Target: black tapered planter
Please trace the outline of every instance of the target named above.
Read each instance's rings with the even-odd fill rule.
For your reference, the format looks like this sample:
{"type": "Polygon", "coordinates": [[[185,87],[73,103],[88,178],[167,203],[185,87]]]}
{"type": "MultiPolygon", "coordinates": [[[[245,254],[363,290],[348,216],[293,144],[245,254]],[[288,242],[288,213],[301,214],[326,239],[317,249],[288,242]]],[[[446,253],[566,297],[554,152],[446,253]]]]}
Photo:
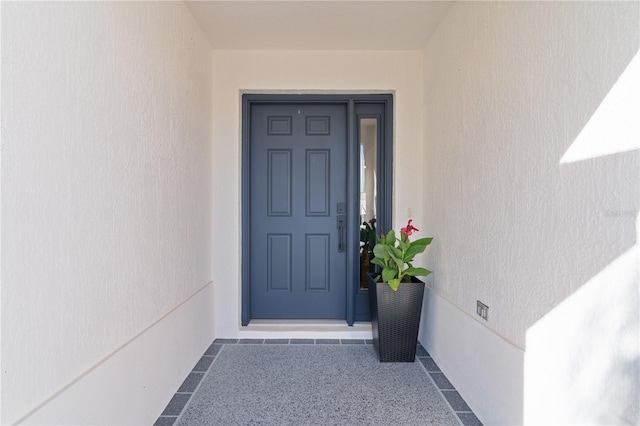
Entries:
{"type": "Polygon", "coordinates": [[[373,281],[377,274],[369,274],[369,291],[371,318],[374,346],[378,354],[380,362],[414,362],[415,358],[424,291],[424,282],[414,277],[410,283],[400,283],[397,291],[393,291],[387,283],[373,281]]]}

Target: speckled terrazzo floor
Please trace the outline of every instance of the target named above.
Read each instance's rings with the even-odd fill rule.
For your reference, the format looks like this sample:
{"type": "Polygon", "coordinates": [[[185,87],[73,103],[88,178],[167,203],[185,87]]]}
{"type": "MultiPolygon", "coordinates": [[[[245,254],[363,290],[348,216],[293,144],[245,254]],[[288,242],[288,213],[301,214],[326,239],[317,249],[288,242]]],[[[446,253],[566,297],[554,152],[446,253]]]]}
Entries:
{"type": "Polygon", "coordinates": [[[157,421],[155,426],[182,425],[440,425],[481,424],[423,348],[419,347],[418,355],[421,362],[409,363],[380,363],[372,345],[361,341],[290,340],[278,341],[215,341],[187,378],[157,421]]]}

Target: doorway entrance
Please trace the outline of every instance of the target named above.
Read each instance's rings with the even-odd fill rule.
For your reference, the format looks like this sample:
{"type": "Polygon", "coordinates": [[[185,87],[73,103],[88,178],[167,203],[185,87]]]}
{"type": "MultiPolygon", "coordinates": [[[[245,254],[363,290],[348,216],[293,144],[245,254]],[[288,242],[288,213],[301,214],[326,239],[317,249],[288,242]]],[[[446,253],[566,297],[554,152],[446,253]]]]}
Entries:
{"type": "Polygon", "coordinates": [[[368,321],[368,290],[361,285],[361,261],[360,226],[363,220],[362,207],[375,213],[377,223],[391,223],[391,95],[342,96],[338,95],[243,95],[243,173],[242,196],[243,231],[242,258],[242,324],[247,326],[251,319],[343,319],[351,326],[356,321],[368,321]],[[367,129],[367,145],[371,150],[372,123],[376,132],[375,157],[375,173],[364,174],[362,129],[367,129]],[[376,197],[363,195],[361,179],[365,176],[376,176],[376,197]]]}

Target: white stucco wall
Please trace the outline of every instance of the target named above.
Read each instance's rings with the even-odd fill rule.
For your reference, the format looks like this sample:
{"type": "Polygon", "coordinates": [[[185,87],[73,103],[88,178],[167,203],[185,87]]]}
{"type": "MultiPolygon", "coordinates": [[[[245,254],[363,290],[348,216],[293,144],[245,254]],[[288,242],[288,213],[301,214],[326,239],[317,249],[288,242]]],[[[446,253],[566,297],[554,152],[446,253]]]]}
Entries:
{"type": "Polygon", "coordinates": [[[639,50],[640,23],[639,2],[459,2],[452,9],[424,50],[425,129],[423,209],[426,227],[435,238],[427,264],[435,271],[427,280],[435,287],[434,303],[449,306],[435,313],[426,311],[421,334],[431,353],[481,419],[487,424],[601,422],[638,422],[638,381],[640,353],[638,330],[637,214],[640,207],[640,158],[636,124],[631,121],[609,123],[595,113],[639,50]],[[598,139],[583,143],[585,125],[594,120],[600,120],[598,139]],[[489,306],[489,322],[484,322],[475,312],[477,299],[489,306]],[[522,365],[510,367],[500,376],[495,364],[511,365],[519,350],[522,365]],[[565,153],[571,149],[576,160],[566,161],[565,153]],[[523,388],[513,393],[513,382],[522,382],[523,388]],[[449,327],[453,319],[465,327],[449,327]]]}
{"type": "Polygon", "coordinates": [[[85,394],[81,411],[73,400],[57,408],[56,418],[41,418],[40,423],[152,423],[213,337],[211,292],[206,289],[211,280],[211,48],[183,3],[83,2],[2,2],[2,423],[11,423],[27,415],[91,369],[117,365],[93,385],[96,395],[85,394]],[[196,302],[198,316],[187,313],[188,323],[174,318],[180,304],[204,293],[209,299],[196,302]],[[168,317],[173,322],[163,335],[162,323],[168,317]],[[130,394],[136,403],[117,405],[130,394]],[[91,402],[102,406],[91,418],[91,402]],[[127,351],[127,361],[123,363],[118,351],[127,351]],[[154,323],[151,341],[144,335],[154,323]],[[90,417],[76,417],[82,410],[90,417]],[[188,347],[173,346],[175,340],[188,347]]]}
{"type": "Polygon", "coordinates": [[[316,93],[376,91],[395,94],[394,101],[394,162],[396,166],[394,170],[394,217],[398,224],[406,222],[406,209],[411,206],[417,226],[421,221],[421,181],[415,178],[415,172],[420,169],[422,130],[422,53],[418,51],[214,51],[214,149],[216,165],[214,169],[214,196],[213,221],[215,240],[226,243],[213,245],[215,263],[233,267],[216,270],[216,337],[237,337],[240,329],[241,276],[240,265],[241,212],[240,208],[241,124],[241,91],[258,93],[263,91],[316,93]],[[400,188],[411,188],[410,192],[400,188]]]}

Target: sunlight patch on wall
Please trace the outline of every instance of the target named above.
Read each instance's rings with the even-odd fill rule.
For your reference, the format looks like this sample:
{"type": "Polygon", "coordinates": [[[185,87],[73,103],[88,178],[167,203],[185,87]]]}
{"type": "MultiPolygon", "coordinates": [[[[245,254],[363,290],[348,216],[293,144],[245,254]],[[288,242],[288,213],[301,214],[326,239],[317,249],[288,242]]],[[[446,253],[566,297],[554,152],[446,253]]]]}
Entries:
{"type": "Polygon", "coordinates": [[[627,67],[573,143],[561,158],[560,164],[564,164],[624,152],[640,149],[640,52],[638,52],[627,67]]]}
{"type": "MultiPolygon", "coordinates": [[[[624,253],[611,262],[576,291],[531,326],[526,332],[524,419],[526,424],[576,424],[585,423],[608,424],[639,424],[640,415],[640,284],[640,216],[636,217],[636,243],[624,253]]],[[[640,51],[631,61],[560,161],[561,165],[633,151],[640,149],[640,51]]],[[[637,216],[638,208],[636,203],[632,208],[605,212],[608,219],[637,216]]],[[[637,176],[637,169],[629,168],[615,172],[632,180],[637,176]]],[[[621,196],[612,189],[611,197],[617,205],[629,198],[621,196]]],[[[638,202],[636,193],[632,184],[623,191],[638,202]]]]}
{"type": "Polygon", "coordinates": [[[640,376],[640,325],[638,307],[640,303],[640,246],[636,245],[596,275],[581,288],[529,328],[526,335],[527,350],[525,356],[525,424],[569,424],[586,423],[609,424],[637,424],[640,420],[640,394],[637,381],[640,376]]]}

